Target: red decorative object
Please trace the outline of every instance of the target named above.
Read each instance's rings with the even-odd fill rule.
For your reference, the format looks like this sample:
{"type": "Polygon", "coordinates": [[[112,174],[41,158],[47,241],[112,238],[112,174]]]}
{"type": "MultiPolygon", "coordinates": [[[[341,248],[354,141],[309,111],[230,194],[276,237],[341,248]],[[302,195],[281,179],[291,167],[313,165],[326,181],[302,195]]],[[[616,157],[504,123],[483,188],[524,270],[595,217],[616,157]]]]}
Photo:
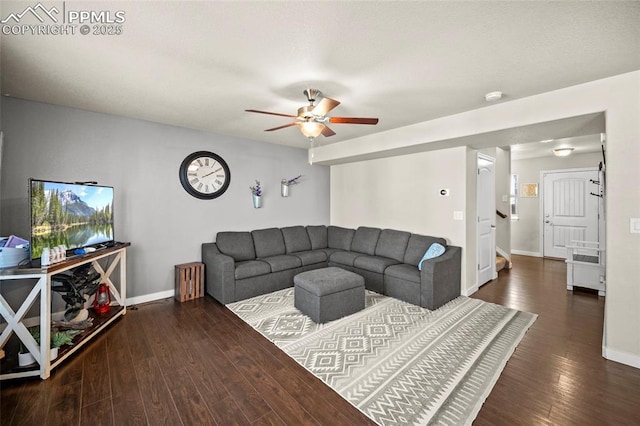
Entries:
{"type": "Polygon", "coordinates": [[[109,312],[110,308],[111,298],[109,288],[107,284],[101,283],[95,295],[93,306],[94,310],[99,314],[104,314],[109,312]]]}

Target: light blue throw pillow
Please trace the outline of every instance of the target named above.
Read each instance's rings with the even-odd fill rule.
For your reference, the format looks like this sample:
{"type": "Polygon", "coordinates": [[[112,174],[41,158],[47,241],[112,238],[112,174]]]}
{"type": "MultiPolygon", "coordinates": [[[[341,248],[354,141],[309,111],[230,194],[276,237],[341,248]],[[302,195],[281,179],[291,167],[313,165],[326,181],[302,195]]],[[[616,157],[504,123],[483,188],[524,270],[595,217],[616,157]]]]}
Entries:
{"type": "Polygon", "coordinates": [[[422,263],[426,260],[430,259],[435,258],[441,255],[445,252],[445,247],[438,243],[433,243],[428,249],[421,260],[418,265],[418,268],[421,272],[422,268],[422,263]]]}

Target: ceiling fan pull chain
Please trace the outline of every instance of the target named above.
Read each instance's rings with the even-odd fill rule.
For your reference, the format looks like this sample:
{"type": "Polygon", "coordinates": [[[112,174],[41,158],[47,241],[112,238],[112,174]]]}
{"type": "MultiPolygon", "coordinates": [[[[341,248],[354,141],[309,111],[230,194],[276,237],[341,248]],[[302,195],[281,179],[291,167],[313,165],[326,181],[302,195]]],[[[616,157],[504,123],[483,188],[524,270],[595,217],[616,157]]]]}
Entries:
{"type": "Polygon", "coordinates": [[[310,137],[309,140],[310,140],[309,159],[309,164],[312,165],[314,165],[313,164],[315,145],[314,141],[315,141],[313,137],[310,137]]]}

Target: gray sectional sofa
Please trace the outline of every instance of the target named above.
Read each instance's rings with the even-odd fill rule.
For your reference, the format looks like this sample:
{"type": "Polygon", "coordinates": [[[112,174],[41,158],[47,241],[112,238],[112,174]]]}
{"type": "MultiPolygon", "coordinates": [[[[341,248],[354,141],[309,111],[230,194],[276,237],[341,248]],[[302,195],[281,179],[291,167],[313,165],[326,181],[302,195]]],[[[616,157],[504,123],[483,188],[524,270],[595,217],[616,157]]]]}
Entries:
{"type": "Polygon", "coordinates": [[[218,232],[215,243],[203,243],[202,248],[202,260],[205,265],[206,291],[221,303],[226,304],[293,286],[293,277],[301,272],[331,266],[336,266],[356,273],[364,277],[367,289],[433,310],[460,295],[461,273],[461,247],[448,246],[443,238],[425,236],[397,230],[362,227],[355,229],[320,225],[262,229],[249,232],[218,232]],[[423,256],[432,243],[439,243],[446,247],[445,253],[438,257],[424,261],[420,272],[418,265],[423,256]]]}

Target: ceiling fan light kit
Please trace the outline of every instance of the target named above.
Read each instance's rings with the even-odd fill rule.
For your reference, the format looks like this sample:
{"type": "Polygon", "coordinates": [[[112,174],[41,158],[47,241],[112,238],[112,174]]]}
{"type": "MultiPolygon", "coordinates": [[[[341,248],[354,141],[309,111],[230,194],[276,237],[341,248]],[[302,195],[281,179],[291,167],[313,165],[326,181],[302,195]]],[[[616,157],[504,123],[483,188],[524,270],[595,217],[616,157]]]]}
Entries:
{"type": "Polygon", "coordinates": [[[301,132],[308,138],[315,138],[319,136],[322,132],[326,126],[321,123],[313,121],[304,121],[306,122],[296,123],[301,132]]]}
{"type": "Polygon", "coordinates": [[[307,98],[309,105],[298,108],[297,115],[293,115],[250,109],[244,111],[293,118],[296,120],[284,125],[264,130],[267,131],[274,131],[293,126],[297,126],[304,136],[312,140],[321,134],[326,137],[335,136],[335,132],[327,126],[327,123],[350,124],[361,124],[374,125],[378,123],[378,118],[337,117],[327,117],[326,114],[339,105],[339,101],[330,98],[324,97],[316,104],[314,104],[318,98],[322,96],[321,92],[316,89],[309,88],[304,90],[303,93],[307,98]]]}

